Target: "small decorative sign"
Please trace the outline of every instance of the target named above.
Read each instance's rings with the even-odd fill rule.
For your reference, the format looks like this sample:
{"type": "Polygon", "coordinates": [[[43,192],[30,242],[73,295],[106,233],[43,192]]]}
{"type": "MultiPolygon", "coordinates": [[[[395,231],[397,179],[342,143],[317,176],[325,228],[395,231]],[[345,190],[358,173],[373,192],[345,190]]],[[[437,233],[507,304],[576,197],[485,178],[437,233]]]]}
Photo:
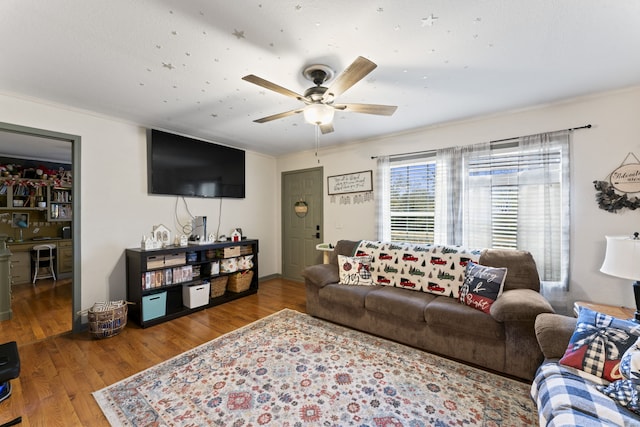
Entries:
{"type": "Polygon", "coordinates": [[[610,181],[612,186],[617,190],[624,193],[633,193],[640,192],[640,163],[636,163],[634,164],[627,164],[623,165],[611,172],[610,181]]]}
{"type": "Polygon", "coordinates": [[[637,197],[631,197],[627,195],[630,193],[640,193],[640,161],[633,153],[629,153],[621,165],[609,174],[608,181],[594,181],[594,186],[597,191],[596,200],[601,209],[614,213],[621,209],[626,208],[632,210],[640,209],[640,199],[637,197]],[[635,159],[635,163],[626,163],[631,156],[635,159]]]}
{"type": "Polygon", "coordinates": [[[328,189],[328,194],[331,195],[351,193],[368,192],[373,191],[372,182],[372,172],[370,169],[369,171],[365,171],[347,174],[331,176],[327,177],[328,189]]]}

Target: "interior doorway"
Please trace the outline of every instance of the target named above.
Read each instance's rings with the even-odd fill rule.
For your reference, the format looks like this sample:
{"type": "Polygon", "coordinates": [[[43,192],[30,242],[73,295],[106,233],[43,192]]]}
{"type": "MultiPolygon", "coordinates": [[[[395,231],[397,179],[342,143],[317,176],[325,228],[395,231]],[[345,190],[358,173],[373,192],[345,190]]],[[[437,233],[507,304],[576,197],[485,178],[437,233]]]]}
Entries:
{"type": "MultiPolygon", "coordinates": [[[[64,323],[66,331],[59,328],[44,327],[43,332],[45,339],[48,333],[54,335],[70,331],[79,332],[82,327],[80,318],[74,314],[80,311],[81,296],[80,273],[79,262],[80,240],[74,236],[80,236],[80,181],[80,136],[0,122],[0,152],[2,156],[22,159],[54,161],[64,158],[71,159],[70,167],[72,179],[70,203],[73,216],[70,225],[71,248],[59,249],[71,255],[71,272],[68,278],[59,281],[55,284],[39,281],[31,291],[33,296],[41,299],[46,289],[51,289],[51,299],[59,299],[63,301],[64,323]],[[66,285],[68,287],[66,293],[62,291],[66,285]],[[59,298],[61,294],[65,294],[63,298],[59,298]]],[[[14,311],[14,316],[33,316],[30,320],[34,329],[49,322],[55,322],[55,317],[59,318],[60,307],[56,307],[56,313],[40,309],[33,309],[27,315],[25,310],[14,311]]],[[[46,211],[49,206],[43,212],[29,212],[35,217],[47,217],[41,224],[32,224],[45,230],[45,222],[49,222],[46,211]]],[[[12,299],[20,299],[26,294],[20,290],[12,299]]],[[[17,325],[28,323],[24,318],[13,323],[17,325]]],[[[32,230],[35,238],[36,227],[32,230]]],[[[12,323],[14,319],[2,323],[12,323]]],[[[66,160],[58,163],[70,163],[66,160]]],[[[3,326],[4,330],[12,328],[3,326]]],[[[51,302],[52,307],[57,302],[51,302]]],[[[68,235],[65,241],[69,242],[68,235]]],[[[25,239],[24,244],[28,243],[25,239]]]]}
{"type": "Polygon", "coordinates": [[[281,202],[282,222],[282,276],[290,280],[303,281],[302,271],[306,266],[322,263],[322,255],[315,246],[323,241],[323,167],[287,172],[282,172],[282,198],[281,202]]]}

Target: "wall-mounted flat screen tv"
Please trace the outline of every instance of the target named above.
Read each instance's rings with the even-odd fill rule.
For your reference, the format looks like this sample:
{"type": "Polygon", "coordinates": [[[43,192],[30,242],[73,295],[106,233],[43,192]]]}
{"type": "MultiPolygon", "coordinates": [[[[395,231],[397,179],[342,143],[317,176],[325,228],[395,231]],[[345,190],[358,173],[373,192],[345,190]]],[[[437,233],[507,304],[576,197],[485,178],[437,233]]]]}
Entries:
{"type": "Polygon", "coordinates": [[[210,198],[245,198],[245,151],[153,129],[147,129],[148,169],[148,193],[155,194],[210,198]]]}

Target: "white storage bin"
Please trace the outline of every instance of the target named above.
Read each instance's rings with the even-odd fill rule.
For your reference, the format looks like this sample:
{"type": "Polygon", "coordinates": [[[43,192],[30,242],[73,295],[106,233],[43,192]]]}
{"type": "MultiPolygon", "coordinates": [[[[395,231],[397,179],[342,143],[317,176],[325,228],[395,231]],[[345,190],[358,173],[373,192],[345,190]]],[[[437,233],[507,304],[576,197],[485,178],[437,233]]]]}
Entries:
{"type": "Polygon", "coordinates": [[[210,283],[202,283],[200,284],[183,285],[182,291],[183,297],[183,305],[189,308],[195,308],[203,306],[209,304],[210,288],[210,283]]]}

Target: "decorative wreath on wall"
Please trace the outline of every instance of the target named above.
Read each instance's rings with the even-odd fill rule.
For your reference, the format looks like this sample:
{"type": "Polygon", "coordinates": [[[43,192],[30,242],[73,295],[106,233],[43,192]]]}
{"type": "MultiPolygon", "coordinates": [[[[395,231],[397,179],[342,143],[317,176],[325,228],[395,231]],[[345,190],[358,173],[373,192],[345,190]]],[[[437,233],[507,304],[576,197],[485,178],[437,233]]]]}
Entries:
{"type": "Polygon", "coordinates": [[[599,208],[614,213],[621,209],[626,208],[633,210],[640,208],[640,199],[637,197],[630,197],[628,193],[636,193],[640,192],[640,161],[633,153],[629,153],[620,166],[610,173],[607,180],[600,180],[592,181],[597,192],[596,198],[599,208]],[[634,158],[636,163],[627,163],[630,157],[634,158]]]}

